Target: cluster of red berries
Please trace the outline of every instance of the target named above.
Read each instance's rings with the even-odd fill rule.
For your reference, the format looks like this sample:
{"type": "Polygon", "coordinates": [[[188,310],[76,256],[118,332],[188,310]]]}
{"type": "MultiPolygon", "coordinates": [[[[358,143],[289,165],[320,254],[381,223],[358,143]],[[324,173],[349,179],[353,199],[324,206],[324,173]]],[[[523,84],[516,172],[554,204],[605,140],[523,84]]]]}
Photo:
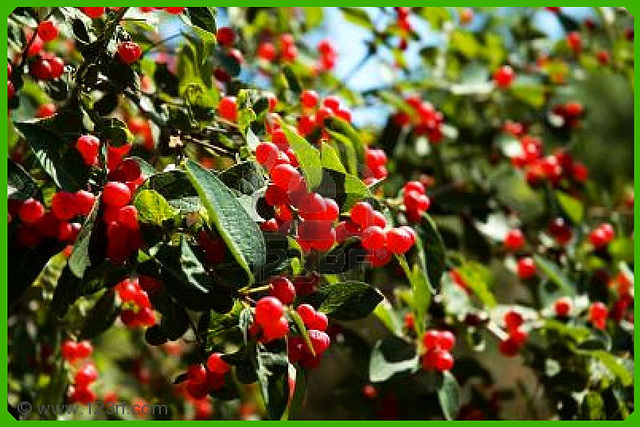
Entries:
{"type": "Polygon", "coordinates": [[[547,156],[543,156],[543,143],[541,139],[530,135],[524,135],[520,138],[521,150],[521,154],[511,158],[511,162],[515,167],[524,169],[527,182],[530,186],[535,187],[540,185],[546,181],[555,186],[559,184],[563,178],[572,180],[578,183],[584,183],[588,177],[588,170],[584,164],[574,161],[573,156],[564,150],[558,150],[553,154],[547,156]]]}
{"type": "Polygon", "coordinates": [[[555,105],[552,109],[553,114],[563,119],[563,127],[571,129],[577,128],[584,113],[583,107],[581,103],[574,101],[563,103],[555,105]]]}
{"type": "Polygon", "coordinates": [[[603,223],[590,232],[588,238],[590,243],[597,249],[602,248],[609,244],[613,239],[615,235],[615,231],[611,224],[607,223],[603,223]]]}
{"type": "MultiPolygon", "coordinates": [[[[224,50],[224,54],[239,64],[244,63],[244,57],[241,51],[235,48],[234,47],[237,37],[235,30],[229,27],[222,27],[217,29],[216,38],[219,46],[221,46],[224,50]]],[[[218,66],[214,71],[214,75],[217,80],[221,82],[229,82],[232,77],[223,66],[218,66]]]]}
{"type": "Polygon", "coordinates": [[[382,149],[377,149],[366,147],[365,158],[366,168],[363,174],[365,183],[369,185],[379,180],[385,179],[388,175],[386,165],[388,161],[386,154],[382,149]]]}
{"type": "Polygon", "coordinates": [[[579,32],[575,31],[572,31],[566,34],[566,40],[567,46],[571,49],[573,53],[577,55],[581,53],[582,49],[582,38],[579,32]]]}
{"type": "Polygon", "coordinates": [[[71,220],[79,216],[87,216],[93,207],[95,196],[89,192],[81,190],[76,193],[60,192],[55,194],[52,199],[50,212],[46,212],[45,206],[39,201],[33,198],[28,199],[22,202],[10,200],[9,207],[9,222],[16,216],[23,222],[16,232],[17,241],[21,246],[33,248],[39,244],[43,238],[54,238],[63,243],[72,244],[75,240],[81,228],[80,223],[71,220]]]}
{"type": "Polygon", "coordinates": [[[423,184],[419,181],[408,181],[403,188],[403,203],[405,207],[405,215],[410,222],[419,222],[425,212],[429,210],[431,203],[430,199],[426,194],[426,190],[423,184]]]}
{"type": "Polygon", "coordinates": [[[422,355],[421,362],[422,368],[427,371],[431,370],[444,371],[448,371],[453,368],[454,360],[451,351],[455,345],[455,336],[450,331],[444,330],[428,330],[423,337],[423,345],[426,352],[422,355]]]}
{"type": "Polygon", "coordinates": [[[493,75],[493,79],[494,83],[498,88],[503,89],[509,88],[512,84],[516,77],[516,74],[512,67],[508,65],[503,65],[496,70],[493,75]]]}
{"type": "MultiPolygon", "coordinates": [[[[320,97],[317,92],[310,90],[304,90],[300,96],[300,102],[303,114],[298,121],[297,128],[299,133],[304,136],[311,134],[316,128],[324,128],[325,120],[334,116],[344,120],[350,123],[352,119],[351,111],[343,105],[341,101],[338,97],[331,95],[325,97],[320,106],[320,97]]],[[[328,139],[328,135],[323,130],[322,135],[322,139],[328,139]]]]}
{"type": "Polygon", "coordinates": [[[593,302],[589,308],[588,319],[595,328],[599,329],[604,330],[606,326],[606,320],[609,315],[609,311],[605,304],[601,302],[593,302]]]}
{"type": "Polygon", "coordinates": [[[252,336],[257,336],[260,342],[267,343],[285,337],[289,330],[289,324],[285,314],[285,310],[282,303],[279,299],[272,296],[266,296],[257,301],[255,308],[254,318],[255,322],[251,326],[249,330],[252,336]]]}
{"type": "Polygon", "coordinates": [[[409,34],[412,30],[412,26],[409,20],[409,18],[411,11],[411,7],[394,7],[397,16],[396,25],[400,30],[402,35],[400,39],[399,45],[399,49],[406,50],[408,46],[408,42],[409,34]]]}
{"type": "Polygon", "coordinates": [[[37,79],[42,80],[48,80],[60,78],[64,72],[64,63],[61,58],[49,53],[44,52],[38,55],[31,63],[29,69],[31,75],[37,79]]]}
{"type": "Polygon", "coordinates": [[[138,278],[130,279],[126,279],[117,284],[115,289],[122,303],[120,318],[123,324],[130,328],[147,327],[151,326],[155,323],[156,319],[155,313],[148,294],[155,292],[162,286],[161,283],[152,278],[145,276],[141,276],[138,278]]]}
{"type": "Polygon", "coordinates": [[[259,44],[256,52],[258,57],[269,63],[276,61],[286,62],[294,62],[299,54],[295,42],[294,35],[287,33],[280,35],[277,45],[271,41],[264,41],[259,44]]]}
{"type": "Polygon", "coordinates": [[[296,309],[307,330],[313,353],[311,351],[301,336],[292,336],[288,338],[287,343],[289,361],[292,363],[299,363],[304,369],[312,369],[319,365],[322,354],[327,350],[330,345],[330,338],[325,332],[328,326],[328,321],[327,317],[324,313],[318,312],[309,304],[301,304],[296,309]]]}
{"type": "Polygon", "coordinates": [[[104,207],[102,219],[106,225],[107,235],[107,256],[113,263],[121,264],[134,253],[138,250],[142,242],[138,221],[138,213],[136,207],[130,204],[132,195],[143,181],[143,177],[138,163],[133,159],[126,159],[108,174],[108,181],[103,188],[102,201],[104,207]]]}
{"type": "Polygon", "coordinates": [[[317,46],[317,51],[319,52],[320,56],[316,65],[316,70],[319,72],[327,72],[332,70],[335,66],[337,59],[338,52],[334,44],[329,40],[326,39],[319,42],[317,46]]]}
{"type": "Polygon", "coordinates": [[[498,349],[505,357],[514,357],[526,342],[528,338],[528,334],[523,326],[524,322],[524,319],[521,314],[516,311],[511,310],[504,314],[504,324],[508,337],[500,342],[498,349]]]}
{"type": "Polygon", "coordinates": [[[402,127],[412,125],[415,129],[415,133],[419,135],[426,135],[429,140],[432,144],[437,144],[441,142],[443,138],[444,115],[434,107],[432,103],[422,100],[418,95],[413,95],[404,99],[413,110],[413,115],[404,111],[398,112],[394,114],[393,119],[395,124],[402,127]]]}
{"type": "Polygon", "coordinates": [[[142,50],[140,46],[136,43],[132,41],[125,41],[119,43],[117,49],[117,56],[119,60],[128,65],[130,65],[138,61],[142,55],[142,50]]]}
{"type": "Polygon", "coordinates": [[[211,353],[206,362],[206,367],[201,364],[195,364],[188,367],[187,374],[187,378],[185,384],[185,391],[188,397],[194,400],[203,400],[213,391],[221,390],[225,383],[225,376],[231,369],[230,365],[222,359],[222,353],[211,353]]]}
{"type": "MultiPolygon", "coordinates": [[[[74,383],[69,389],[68,395],[71,402],[83,404],[88,404],[96,400],[96,393],[89,387],[98,379],[98,374],[97,370],[92,362],[88,362],[81,365],[76,371],[74,375],[74,383]]],[[[61,353],[64,359],[71,364],[74,365],[79,361],[90,357],[93,351],[93,347],[89,341],[82,341],[78,342],[71,340],[65,340],[61,346],[61,353]]]]}

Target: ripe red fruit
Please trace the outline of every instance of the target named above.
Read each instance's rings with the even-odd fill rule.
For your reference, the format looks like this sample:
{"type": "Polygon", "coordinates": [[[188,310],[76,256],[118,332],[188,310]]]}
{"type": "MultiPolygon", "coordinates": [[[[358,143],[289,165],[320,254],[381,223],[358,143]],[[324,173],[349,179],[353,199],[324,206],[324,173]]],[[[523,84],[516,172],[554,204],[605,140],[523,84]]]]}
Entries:
{"type": "Polygon", "coordinates": [[[264,334],[262,338],[263,342],[267,343],[274,340],[279,339],[285,336],[289,331],[289,327],[287,319],[284,317],[280,317],[280,318],[271,323],[264,324],[262,325],[264,334]]]}
{"type": "MultiPolygon", "coordinates": [[[[414,191],[418,193],[419,194],[425,194],[425,188],[423,184],[421,182],[417,181],[410,181],[406,183],[405,184],[403,188],[405,194],[410,193],[408,192],[414,191]]],[[[386,162],[386,157],[385,159],[385,164],[386,162]]]]}
{"type": "Polygon", "coordinates": [[[126,206],[129,202],[131,198],[131,192],[129,188],[126,184],[120,182],[112,181],[106,184],[103,189],[103,194],[102,199],[105,204],[109,206],[118,207],[126,206]]]}
{"type": "Polygon", "coordinates": [[[505,237],[504,241],[504,245],[507,250],[512,251],[516,251],[520,250],[524,247],[525,243],[525,238],[522,232],[518,228],[513,230],[509,231],[505,237]]]}
{"type": "Polygon", "coordinates": [[[121,42],[118,46],[117,51],[119,59],[126,64],[130,65],[138,61],[142,55],[142,50],[138,44],[134,42],[129,41],[125,42],[121,42]]]}
{"type": "Polygon", "coordinates": [[[218,112],[223,119],[234,122],[237,120],[237,112],[236,97],[232,96],[224,96],[221,100],[218,106],[218,112]]]}
{"type": "Polygon", "coordinates": [[[452,332],[444,330],[446,331],[440,331],[437,336],[437,344],[440,348],[444,350],[449,351],[454,347],[456,342],[455,337],[452,332]]]}
{"type": "Polygon", "coordinates": [[[515,357],[518,353],[521,347],[510,338],[508,338],[500,342],[498,348],[501,354],[507,357],[515,357]]]}
{"type": "Polygon", "coordinates": [[[423,337],[423,344],[425,348],[429,349],[433,349],[437,347],[438,346],[439,338],[440,336],[439,331],[433,329],[428,331],[427,331],[423,337]]]}
{"type": "Polygon", "coordinates": [[[284,190],[290,191],[294,189],[300,182],[301,178],[300,174],[297,169],[290,165],[286,164],[280,164],[271,169],[271,179],[273,184],[284,190]]]}
{"type": "Polygon", "coordinates": [[[217,29],[216,37],[218,42],[221,46],[230,47],[235,43],[236,33],[232,28],[228,27],[222,27],[217,29]]]}
{"type": "Polygon", "coordinates": [[[91,18],[96,18],[100,17],[105,14],[106,8],[107,7],[80,7],[79,9],[84,13],[91,18]]]}
{"type": "Polygon", "coordinates": [[[386,239],[386,234],[384,230],[380,227],[375,225],[366,228],[363,232],[361,239],[361,244],[365,249],[374,250],[381,249],[385,247],[387,242],[386,239]]]}
{"type": "Polygon", "coordinates": [[[76,353],[76,357],[79,358],[86,358],[90,356],[91,356],[93,350],[92,346],[90,342],[86,340],[84,340],[77,343],[76,353]]]}
{"type": "Polygon", "coordinates": [[[515,329],[519,327],[524,323],[524,319],[521,314],[515,311],[511,310],[504,314],[504,320],[505,326],[507,330],[511,330],[515,329]]]}
{"type": "Polygon", "coordinates": [[[92,135],[81,135],[76,142],[76,148],[81,155],[86,165],[91,166],[97,163],[100,146],[100,140],[96,137],[92,135]]]}
{"type": "Polygon", "coordinates": [[[521,346],[525,343],[528,337],[528,333],[522,328],[518,327],[509,331],[509,339],[515,343],[516,345],[521,346]]]}
{"type": "Polygon", "coordinates": [[[187,372],[188,381],[193,384],[205,384],[207,380],[207,370],[203,365],[199,364],[189,365],[187,372]]]}
{"type": "Polygon", "coordinates": [[[226,374],[230,369],[230,365],[225,361],[221,357],[223,353],[212,353],[207,360],[207,367],[209,371],[217,374],[226,374]]]}
{"type": "Polygon", "coordinates": [[[300,101],[303,107],[310,109],[314,108],[318,105],[319,96],[316,91],[310,90],[306,90],[301,93],[300,97],[300,101]]]}
{"type": "Polygon", "coordinates": [[[315,309],[311,305],[307,304],[300,304],[296,309],[297,312],[305,325],[308,327],[308,324],[315,321],[316,313],[315,309]]]}
{"type": "Polygon", "coordinates": [[[569,314],[571,310],[572,306],[571,301],[567,298],[560,298],[554,302],[554,309],[557,316],[560,317],[567,317],[569,314]]]}
{"type": "Polygon", "coordinates": [[[257,56],[262,59],[270,62],[276,59],[277,53],[276,48],[273,43],[267,42],[262,42],[258,47],[257,56]]]}
{"type": "Polygon", "coordinates": [[[407,252],[413,245],[412,237],[410,235],[405,229],[401,228],[393,228],[388,230],[386,235],[387,245],[390,250],[395,254],[403,254],[407,252]]]}
{"type": "Polygon", "coordinates": [[[279,149],[285,151],[289,149],[289,145],[285,132],[280,128],[278,128],[273,131],[271,135],[272,141],[279,149]]]}
{"type": "Polygon", "coordinates": [[[352,207],[351,212],[351,221],[358,225],[362,227],[366,227],[373,224],[373,209],[369,203],[365,202],[358,202],[352,207]]]}
{"type": "Polygon", "coordinates": [[[91,211],[95,202],[95,196],[91,193],[85,190],[81,190],[75,193],[75,197],[76,209],[78,214],[83,216],[87,216],[91,211]]]}
{"type": "Polygon", "coordinates": [[[33,198],[31,198],[24,201],[20,207],[18,214],[22,222],[29,224],[35,223],[38,220],[44,216],[45,210],[44,205],[39,201],[33,198]]]}
{"type": "Polygon", "coordinates": [[[608,315],[608,310],[606,306],[601,302],[594,302],[589,308],[589,320],[595,323],[605,321],[608,315]]]}
{"type": "Polygon", "coordinates": [[[324,313],[320,312],[316,312],[314,318],[304,324],[310,329],[321,331],[325,331],[328,326],[328,318],[324,313]]]}
{"type": "Polygon", "coordinates": [[[287,305],[292,303],[296,296],[295,288],[292,282],[288,279],[284,277],[277,277],[271,281],[271,286],[270,295],[279,299],[282,303],[287,305]]]}
{"type": "Polygon", "coordinates": [[[266,166],[269,170],[274,166],[278,157],[279,150],[277,146],[273,143],[269,142],[262,142],[256,146],[256,159],[260,164],[266,166]]]}
{"type": "Polygon", "coordinates": [[[284,308],[279,299],[271,296],[267,296],[260,299],[257,303],[255,309],[255,315],[256,321],[264,326],[278,321],[284,315],[284,308]]]}
{"type": "Polygon", "coordinates": [[[550,235],[552,235],[558,244],[562,245],[566,245],[570,241],[572,237],[572,231],[570,226],[566,222],[563,218],[558,217],[554,219],[549,223],[548,230],[550,235]]]}
{"type": "Polygon", "coordinates": [[[326,97],[323,101],[323,105],[328,108],[329,108],[334,111],[336,111],[340,108],[341,104],[340,100],[337,96],[331,95],[326,97]]]}
{"type": "Polygon", "coordinates": [[[308,333],[313,349],[317,357],[326,351],[330,344],[330,339],[328,335],[324,332],[316,330],[309,330],[308,333]]]}
{"type": "Polygon", "coordinates": [[[56,25],[53,21],[47,20],[39,23],[37,30],[37,34],[43,42],[48,42],[54,40],[58,35],[58,29],[56,25]]]}
{"type": "Polygon", "coordinates": [[[70,361],[74,360],[77,356],[77,343],[74,341],[70,340],[66,340],[62,343],[61,348],[61,353],[63,358],[69,361],[70,361]]]}
{"type": "Polygon", "coordinates": [[[76,386],[81,387],[86,386],[95,381],[98,377],[98,373],[95,367],[92,363],[87,363],[89,364],[84,365],[81,369],[77,371],[74,378],[74,382],[76,386]]]}
{"type": "Polygon", "coordinates": [[[51,210],[57,219],[65,221],[72,218],[78,214],[78,207],[76,203],[76,198],[74,193],[64,192],[59,192],[53,195],[51,203],[51,210]]]}
{"type": "Polygon", "coordinates": [[[454,364],[454,360],[452,355],[447,351],[443,349],[436,351],[434,357],[434,366],[437,370],[442,372],[450,370],[454,364]]]}
{"type": "Polygon", "coordinates": [[[493,76],[494,81],[497,87],[502,88],[508,88],[512,83],[515,78],[515,73],[511,67],[507,65],[505,65],[496,70],[493,76]]]}
{"type": "Polygon", "coordinates": [[[185,7],[166,7],[165,6],[164,11],[170,14],[176,15],[181,13],[184,11],[185,7]]]}
{"type": "Polygon", "coordinates": [[[581,52],[582,48],[582,41],[580,33],[576,31],[572,31],[567,34],[566,39],[567,43],[571,50],[572,50],[577,54],[581,52]]]}
{"type": "Polygon", "coordinates": [[[517,273],[520,279],[525,280],[529,279],[535,276],[537,271],[536,265],[534,261],[531,257],[523,257],[518,260],[517,265],[517,273]]]}
{"type": "Polygon", "coordinates": [[[47,118],[53,116],[56,112],[57,110],[55,104],[51,103],[44,103],[39,106],[36,112],[36,117],[41,118],[47,118]]]}

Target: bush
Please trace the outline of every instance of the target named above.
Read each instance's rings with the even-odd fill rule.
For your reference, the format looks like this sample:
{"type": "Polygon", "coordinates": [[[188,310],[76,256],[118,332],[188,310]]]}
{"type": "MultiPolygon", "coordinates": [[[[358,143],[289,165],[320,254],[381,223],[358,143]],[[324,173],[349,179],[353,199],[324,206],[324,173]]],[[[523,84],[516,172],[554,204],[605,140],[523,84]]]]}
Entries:
{"type": "Polygon", "coordinates": [[[8,259],[9,409],[17,418],[286,419],[290,418],[407,419],[625,419],[633,409],[633,164],[632,159],[633,17],[621,8],[597,8],[581,19],[572,8],[229,8],[17,8],[9,17],[8,259]],[[329,38],[342,27],[366,42],[365,56],[350,71],[340,67],[341,60],[358,50],[350,42],[334,43],[329,38]],[[80,404],[84,413],[35,410],[43,405],[80,404]],[[549,32],[543,23],[558,23],[563,29],[549,32]],[[389,78],[375,79],[365,69],[379,71],[389,78]]]}

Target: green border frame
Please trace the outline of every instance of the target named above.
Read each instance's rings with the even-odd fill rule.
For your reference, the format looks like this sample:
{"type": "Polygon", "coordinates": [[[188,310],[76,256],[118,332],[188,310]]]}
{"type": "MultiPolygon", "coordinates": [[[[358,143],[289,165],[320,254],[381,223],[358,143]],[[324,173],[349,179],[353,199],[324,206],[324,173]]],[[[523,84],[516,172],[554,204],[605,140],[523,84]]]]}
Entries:
{"type": "MultiPolygon", "coordinates": [[[[0,292],[0,337],[5,346],[0,353],[0,366],[4,366],[8,359],[7,298],[8,267],[7,262],[7,223],[0,221],[0,240],[2,244],[0,251],[0,284],[5,285],[0,292]]],[[[640,170],[640,152],[636,150],[635,139],[640,139],[639,116],[640,97],[634,93],[634,196],[635,187],[638,183],[637,177],[640,170]]],[[[340,2],[320,1],[311,2],[304,6],[321,6],[326,7],[349,6],[389,6],[389,2],[378,1],[344,0],[340,2]]],[[[0,185],[3,191],[3,197],[0,197],[0,211],[7,213],[6,193],[7,189],[7,163],[0,162],[0,185]]],[[[272,6],[292,7],[291,3],[283,0],[261,1],[242,1],[242,6],[272,6]]],[[[366,425],[365,423],[400,423],[417,425],[426,421],[333,421],[332,424],[343,423],[366,425]]],[[[628,1],[627,9],[634,16],[640,13],[640,0],[628,1]]],[[[511,1],[505,6],[537,7],[538,2],[511,1]]],[[[463,6],[500,6],[493,2],[473,1],[466,2],[463,6]]],[[[61,2],[54,1],[54,5],[69,6],[93,3],[95,0],[80,2],[73,1],[61,2]]],[[[591,1],[565,1],[565,7],[578,6],[590,6],[591,1]]],[[[315,420],[313,421],[290,421],[289,424],[322,425],[327,421],[315,420]]],[[[3,16],[8,16],[16,6],[7,3],[0,6],[3,16]]],[[[13,416],[3,409],[0,415],[0,421],[17,422],[13,416]]],[[[29,1],[28,7],[50,7],[52,3],[43,1],[29,1]]],[[[200,0],[189,0],[189,6],[210,6],[212,2],[200,0]]],[[[236,2],[222,1],[215,2],[218,7],[239,6],[236,2]]],[[[640,243],[634,242],[634,265],[640,258],[638,250],[640,243]]],[[[8,379],[8,373],[4,368],[0,370],[0,384],[8,379]]],[[[174,1],[151,2],[159,6],[169,6],[180,2],[174,1]]],[[[425,6],[424,2],[409,1],[401,3],[407,6],[425,6]]],[[[636,354],[640,348],[638,341],[638,332],[636,328],[634,339],[634,350],[636,354]]],[[[4,117],[7,113],[7,104],[0,101],[0,114],[4,117]]],[[[121,6],[138,6],[142,2],[120,1],[121,6]]],[[[634,368],[634,379],[636,383],[640,375],[640,367],[636,364],[634,368]]],[[[541,421],[507,421],[516,425],[523,425],[541,421]]],[[[639,419],[634,411],[625,421],[631,423],[639,419]]],[[[2,135],[8,135],[7,122],[1,121],[2,135]]],[[[638,389],[634,388],[634,407],[639,404],[638,389]]],[[[2,155],[8,155],[6,142],[0,143],[2,155]]],[[[640,213],[634,204],[634,229],[640,213]]],[[[635,304],[634,319],[640,316],[640,304],[635,304]]],[[[2,34],[7,34],[7,23],[3,20],[1,24],[2,34]]],[[[3,401],[7,401],[8,390],[1,387],[3,401]]],[[[444,2],[437,2],[428,6],[453,6],[444,2]]],[[[6,68],[0,67],[3,79],[7,80],[6,68]]],[[[637,67],[634,71],[634,80],[638,80],[640,72],[637,67]]],[[[571,421],[572,425],[585,425],[586,421],[571,421]]],[[[481,424],[499,423],[499,421],[474,421],[481,424]]],[[[640,42],[634,38],[634,51],[638,48],[640,42]]],[[[450,423],[446,421],[429,421],[430,424],[450,423]]],[[[213,421],[212,422],[237,423],[243,421],[213,421]]],[[[23,421],[30,423],[45,423],[45,421],[23,421]]],[[[6,99],[7,92],[2,90],[2,99],[6,99]]],[[[143,423],[154,423],[160,421],[137,421],[143,423]]],[[[109,423],[112,421],[94,421],[98,423],[109,423]]],[[[615,421],[605,421],[602,423],[620,423],[615,421]]],[[[634,32],[638,26],[634,20],[634,32]]],[[[544,5],[551,2],[540,2],[544,5]]],[[[81,421],[70,421],[75,424],[81,421]]]]}

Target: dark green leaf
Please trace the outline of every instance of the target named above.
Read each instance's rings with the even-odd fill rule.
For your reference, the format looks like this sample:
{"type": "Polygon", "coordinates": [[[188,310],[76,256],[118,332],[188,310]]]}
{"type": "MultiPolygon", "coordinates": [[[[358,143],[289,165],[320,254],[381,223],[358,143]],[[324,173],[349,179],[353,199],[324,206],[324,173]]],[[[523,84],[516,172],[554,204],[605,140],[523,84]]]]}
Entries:
{"type": "Polygon", "coordinates": [[[457,416],[460,406],[460,388],[454,376],[449,371],[445,371],[438,375],[437,392],[440,405],[444,415],[447,420],[454,420],[457,416]]]}
{"type": "Polygon", "coordinates": [[[256,369],[262,394],[269,418],[272,420],[280,420],[285,412],[287,406],[289,395],[288,369],[289,365],[286,350],[286,346],[283,341],[275,351],[271,345],[269,350],[261,344],[257,345],[256,369]]]}
{"type": "Polygon", "coordinates": [[[115,299],[115,292],[108,288],[96,302],[87,315],[82,326],[80,334],[80,339],[93,339],[111,327],[115,321],[119,313],[119,307],[115,299]]]}
{"type": "Polygon", "coordinates": [[[322,164],[319,151],[314,147],[305,139],[298,134],[296,130],[292,127],[283,123],[282,126],[288,141],[296,156],[307,183],[308,190],[314,190],[319,186],[323,179],[322,164]]]}
{"type": "Polygon", "coordinates": [[[336,319],[347,321],[360,319],[368,316],[383,299],[382,294],[376,289],[365,283],[353,281],[348,281],[324,285],[315,293],[309,296],[307,300],[319,310],[336,319]]]}
{"type": "Polygon", "coordinates": [[[417,370],[419,357],[414,345],[396,336],[389,336],[375,343],[372,350],[369,368],[369,380],[372,382],[383,382],[398,376],[410,374],[417,370]]]}
{"type": "Polygon", "coordinates": [[[83,278],[86,270],[92,263],[92,258],[90,255],[90,249],[91,243],[96,239],[92,237],[100,205],[100,197],[97,197],[90,213],[85,220],[74,244],[73,251],[68,262],[69,268],[74,275],[78,278],[83,278]]]}

